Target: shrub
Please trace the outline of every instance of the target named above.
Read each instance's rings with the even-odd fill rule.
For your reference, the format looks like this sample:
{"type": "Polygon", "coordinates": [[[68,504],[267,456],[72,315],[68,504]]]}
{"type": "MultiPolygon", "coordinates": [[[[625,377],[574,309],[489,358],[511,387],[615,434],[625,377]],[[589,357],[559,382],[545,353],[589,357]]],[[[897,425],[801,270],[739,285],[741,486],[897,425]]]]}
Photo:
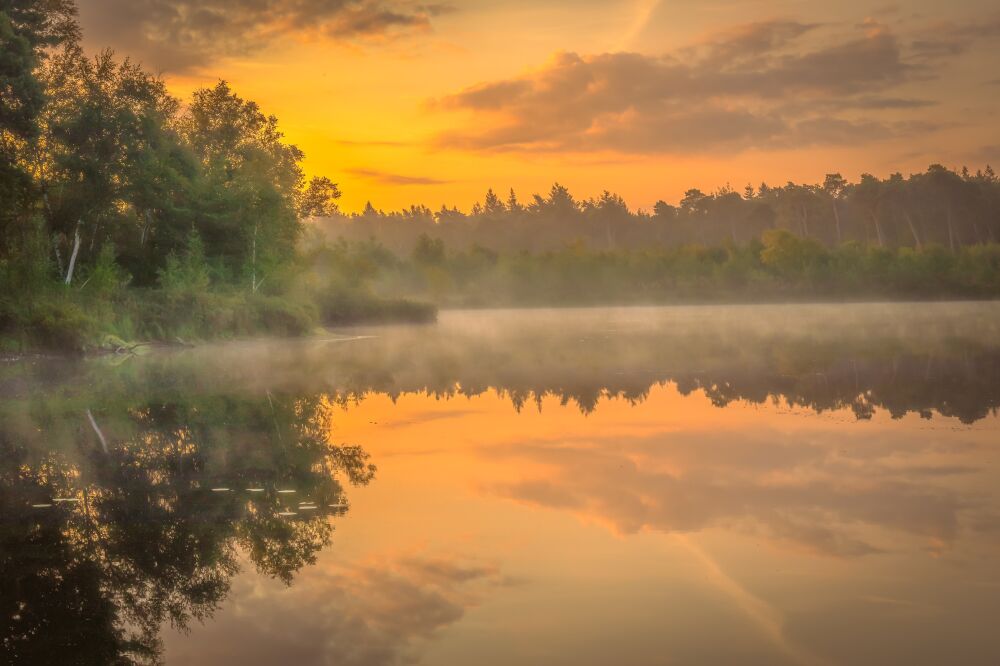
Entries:
{"type": "Polygon", "coordinates": [[[97,322],[83,311],[78,305],[67,300],[56,298],[38,301],[27,315],[24,327],[30,342],[37,347],[56,351],[83,352],[90,345],[97,335],[97,322]]]}

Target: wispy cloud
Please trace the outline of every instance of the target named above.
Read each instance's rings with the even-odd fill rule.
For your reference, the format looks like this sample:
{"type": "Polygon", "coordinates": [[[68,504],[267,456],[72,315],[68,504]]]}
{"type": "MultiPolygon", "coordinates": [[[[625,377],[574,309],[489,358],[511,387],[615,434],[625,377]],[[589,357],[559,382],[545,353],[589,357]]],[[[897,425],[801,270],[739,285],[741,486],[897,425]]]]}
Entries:
{"type": "Polygon", "coordinates": [[[451,183],[453,181],[421,176],[414,176],[398,174],[367,168],[352,168],[346,170],[350,175],[382,184],[391,185],[438,185],[451,183]]]}

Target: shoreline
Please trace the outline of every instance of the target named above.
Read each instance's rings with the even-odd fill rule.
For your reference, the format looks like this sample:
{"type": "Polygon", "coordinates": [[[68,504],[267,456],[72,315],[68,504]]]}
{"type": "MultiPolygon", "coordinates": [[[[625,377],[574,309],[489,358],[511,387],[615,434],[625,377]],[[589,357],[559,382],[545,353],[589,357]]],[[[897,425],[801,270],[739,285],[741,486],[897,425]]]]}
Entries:
{"type": "MultiPolygon", "coordinates": [[[[39,347],[10,351],[0,351],[0,364],[16,364],[34,361],[140,356],[145,354],[198,348],[213,345],[271,340],[306,341],[340,331],[355,331],[360,328],[373,328],[399,326],[437,326],[441,314],[505,312],[518,312],[612,310],[642,310],[728,307],[736,308],[777,307],[833,307],[846,304],[850,306],[980,304],[986,306],[1000,303],[1000,298],[942,298],[938,299],[903,299],[811,300],[691,301],[628,303],[498,305],[480,306],[447,305],[434,308],[434,316],[430,318],[363,319],[352,321],[324,323],[302,335],[221,335],[193,340],[158,340],[132,341],[114,340],[118,345],[96,346],[82,350],[63,350],[39,347]]],[[[0,338],[0,343],[10,339],[0,338]]]]}

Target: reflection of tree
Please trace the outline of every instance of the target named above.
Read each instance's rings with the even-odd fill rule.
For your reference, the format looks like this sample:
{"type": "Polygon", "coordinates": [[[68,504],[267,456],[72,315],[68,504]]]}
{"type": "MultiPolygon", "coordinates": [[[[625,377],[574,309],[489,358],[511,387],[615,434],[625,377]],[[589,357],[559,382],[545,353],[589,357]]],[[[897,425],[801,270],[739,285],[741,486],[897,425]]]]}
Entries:
{"type": "MultiPolygon", "coordinates": [[[[369,394],[424,393],[441,399],[497,391],[519,409],[552,397],[590,413],[607,396],[641,403],[655,386],[673,382],[683,394],[701,390],[719,407],[735,401],[782,403],[818,411],[849,409],[861,420],[882,409],[897,418],[911,412],[928,417],[934,412],[972,423],[1000,407],[1000,352],[995,323],[1000,312],[994,305],[923,305],[918,308],[902,306],[845,306],[823,310],[754,308],[733,313],[722,308],[691,314],[694,308],[641,310],[618,321],[606,315],[575,311],[562,314],[469,314],[451,324],[446,316],[438,327],[401,327],[373,331],[374,337],[347,342],[307,341],[234,345],[131,360],[119,369],[100,362],[50,365],[39,363],[29,369],[0,368],[0,396],[11,400],[28,394],[40,384],[49,392],[67,392],[78,412],[86,408],[94,393],[115,398],[154,384],[172,388],[172,401],[183,403],[185,390],[210,394],[235,390],[260,394],[275,386],[288,393],[324,393],[345,404],[369,394]]],[[[259,429],[267,425],[267,413],[259,415],[259,429]]]]}
{"type": "Polygon", "coordinates": [[[36,408],[53,427],[26,437],[26,432],[0,433],[0,596],[3,663],[80,663],[123,664],[156,661],[159,629],[166,620],[179,627],[211,615],[226,594],[242,553],[261,573],[290,583],[296,571],[315,560],[316,553],[330,542],[332,527],[327,517],[347,510],[340,478],[358,484],[368,483],[374,472],[361,448],[333,446],[329,441],[329,408],[321,399],[270,396],[255,400],[228,395],[202,399],[163,401],[162,396],[94,411],[110,441],[106,455],[80,412],[76,412],[80,429],[67,428],[55,400],[36,408]],[[69,441],[52,441],[54,432],[70,432],[69,441]]]}
{"type": "Polygon", "coordinates": [[[619,398],[635,404],[644,401],[653,387],[673,382],[684,396],[700,390],[719,408],[738,401],[760,404],[774,402],[821,412],[848,408],[859,419],[870,419],[877,409],[885,409],[896,419],[912,412],[929,419],[933,411],[972,424],[1000,408],[1000,348],[973,344],[963,348],[889,346],[873,350],[854,340],[823,344],[783,337],[771,339],[748,339],[738,342],[708,339],[696,345],[688,341],[650,339],[578,341],[545,347],[529,340],[506,354],[498,354],[486,344],[472,342],[472,349],[422,346],[430,355],[415,368],[413,361],[374,342],[372,358],[337,359],[346,364],[337,387],[326,387],[348,402],[372,393],[399,394],[418,391],[438,398],[476,396],[495,389],[519,410],[551,396],[564,404],[575,403],[585,414],[594,411],[602,398],[619,398]],[[376,375],[363,364],[387,357],[386,368],[397,368],[396,374],[376,375]],[[446,372],[423,369],[439,360],[446,372]]]}

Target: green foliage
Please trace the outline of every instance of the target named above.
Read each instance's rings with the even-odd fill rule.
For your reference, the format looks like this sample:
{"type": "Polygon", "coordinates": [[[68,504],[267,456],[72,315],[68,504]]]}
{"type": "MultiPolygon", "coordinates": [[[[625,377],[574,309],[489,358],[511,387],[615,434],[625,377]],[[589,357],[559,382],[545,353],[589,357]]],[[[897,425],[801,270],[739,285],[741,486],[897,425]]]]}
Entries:
{"type": "Polygon", "coordinates": [[[412,253],[413,262],[427,266],[441,265],[444,261],[445,257],[444,242],[438,238],[432,238],[425,234],[421,234],[418,238],[412,253]]]}
{"type": "Polygon", "coordinates": [[[762,235],[763,248],[760,253],[760,259],[763,265],[773,270],[778,274],[786,278],[793,279],[804,276],[808,270],[817,271],[821,266],[826,254],[823,247],[818,242],[807,239],[800,238],[785,230],[769,230],[762,235]]]}
{"type": "Polygon", "coordinates": [[[191,232],[188,238],[187,246],[181,256],[174,253],[168,255],[165,267],[158,272],[159,285],[168,297],[175,298],[188,294],[195,294],[206,291],[210,284],[210,270],[205,256],[204,247],[200,235],[196,232],[191,232]]]}
{"type": "Polygon", "coordinates": [[[360,323],[378,323],[401,322],[424,323],[433,322],[437,315],[437,308],[431,304],[398,298],[379,298],[364,290],[333,283],[316,297],[322,322],[329,325],[360,323]]]}
{"type": "Polygon", "coordinates": [[[381,257],[369,281],[376,294],[430,301],[446,306],[568,305],[695,302],[702,301],[853,300],[944,298],[1000,298],[1000,244],[965,247],[954,253],[934,243],[919,249],[904,247],[893,250],[850,243],[831,249],[783,230],[766,233],[762,241],[714,247],[695,245],[641,249],[593,250],[578,242],[555,251],[500,253],[475,246],[465,252],[442,248],[432,263],[416,252],[407,260],[392,255],[368,241],[363,244],[337,242],[335,253],[317,255],[317,261],[329,261],[330,265],[355,266],[374,256],[381,257]]]}
{"type": "Polygon", "coordinates": [[[77,352],[85,351],[93,341],[98,329],[98,323],[77,304],[65,298],[56,297],[38,302],[25,314],[20,329],[27,332],[27,341],[30,346],[44,349],[77,352]]]}
{"type": "Polygon", "coordinates": [[[87,273],[84,286],[92,294],[107,298],[112,298],[128,284],[130,277],[117,261],[116,251],[113,244],[107,243],[102,248],[93,266],[87,273]]]}

